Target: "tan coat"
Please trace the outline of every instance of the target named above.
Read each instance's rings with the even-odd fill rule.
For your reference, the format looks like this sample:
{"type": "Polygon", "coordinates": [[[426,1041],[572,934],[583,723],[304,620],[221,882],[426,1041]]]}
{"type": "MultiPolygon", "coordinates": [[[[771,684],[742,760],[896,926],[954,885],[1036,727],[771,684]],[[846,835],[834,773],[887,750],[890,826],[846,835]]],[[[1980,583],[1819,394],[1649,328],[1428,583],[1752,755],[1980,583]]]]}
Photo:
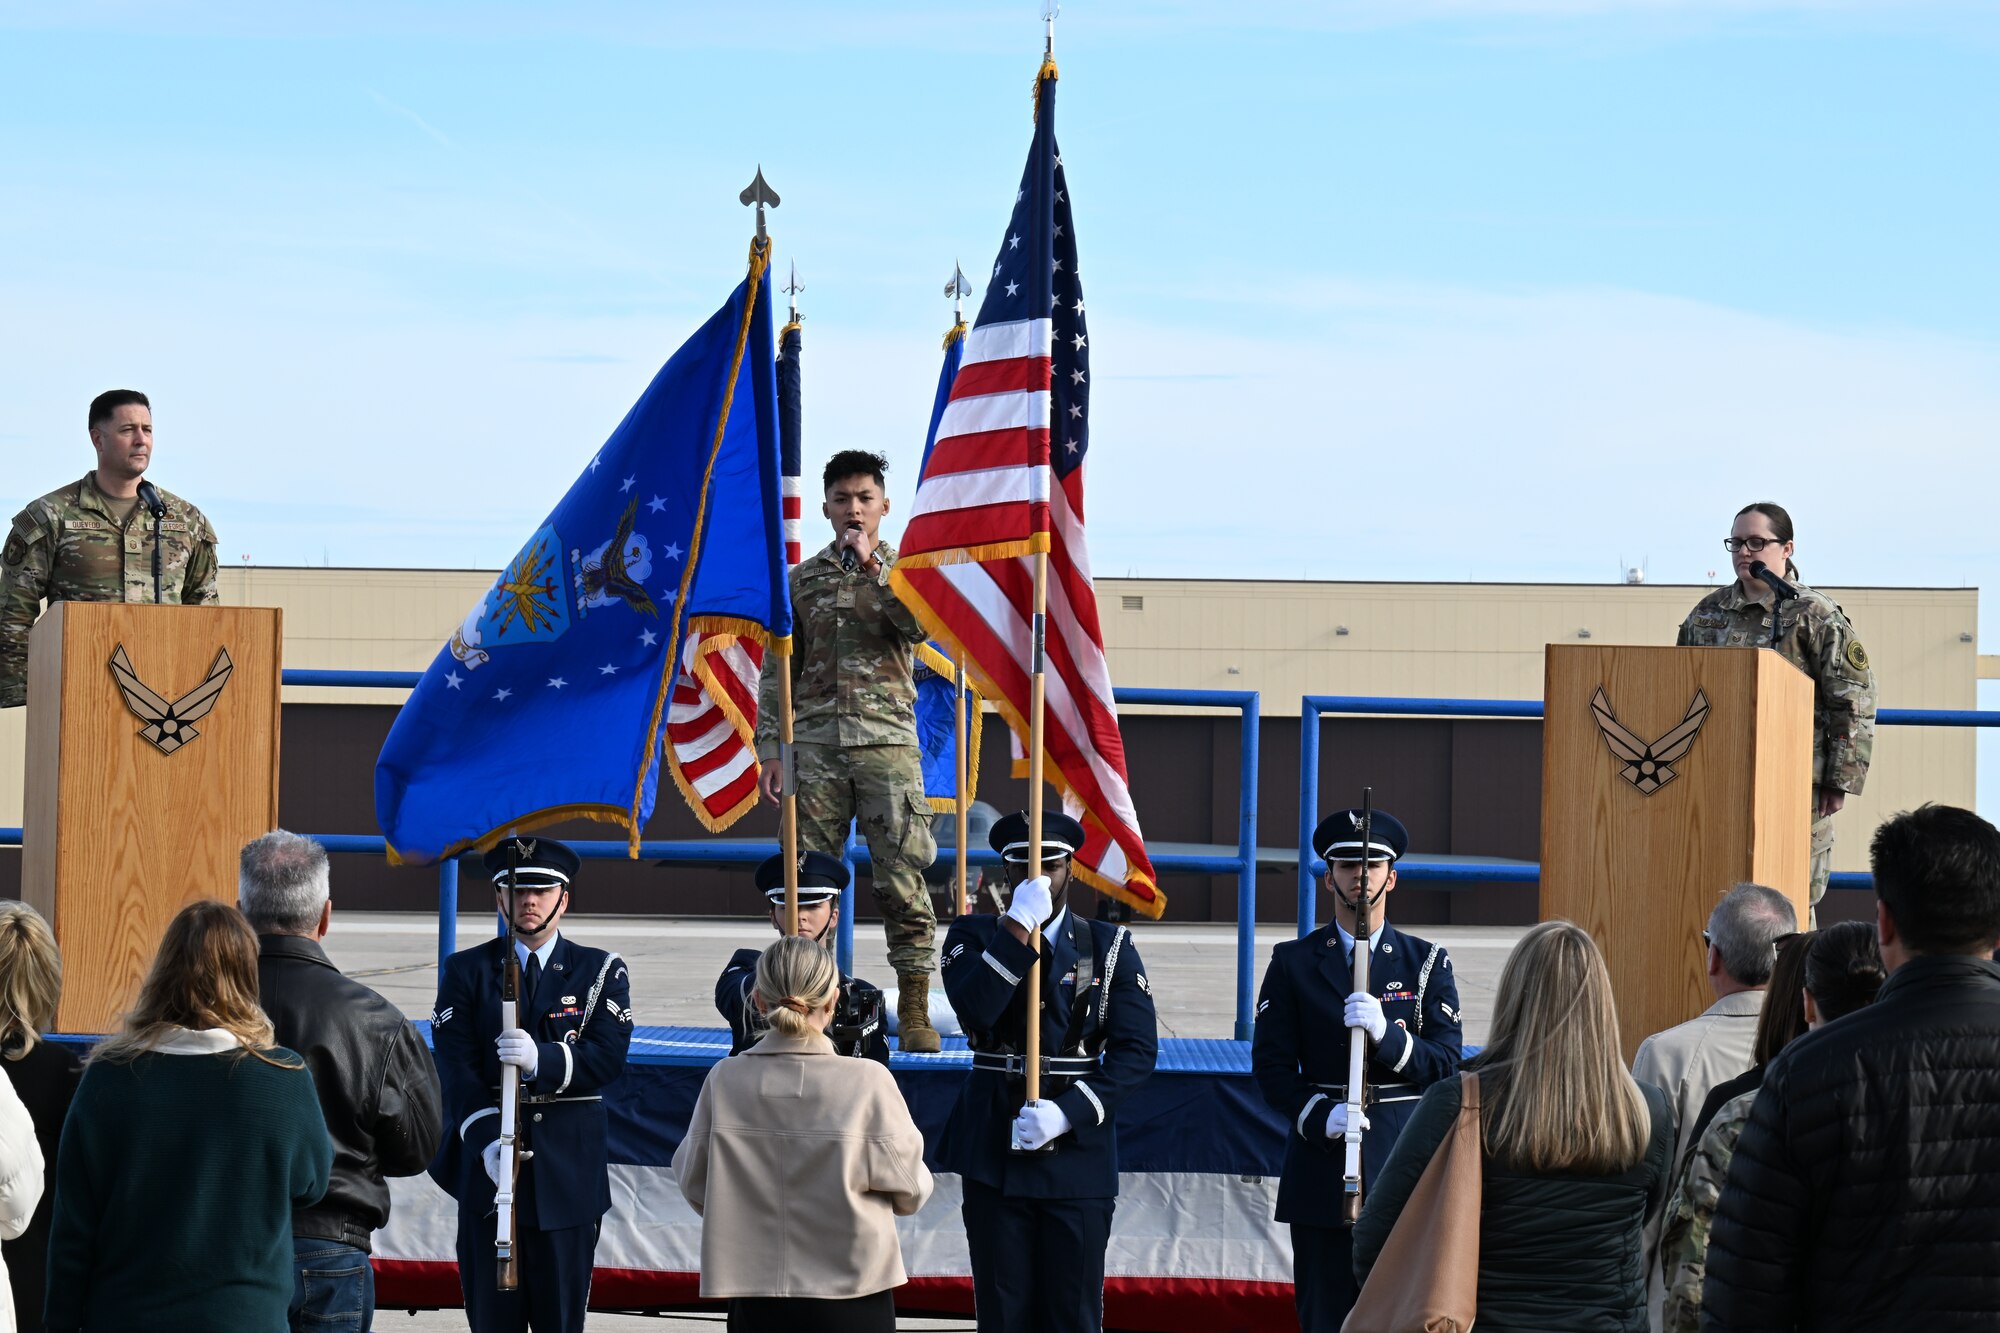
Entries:
{"type": "Polygon", "coordinates": [[[854,1298],[898,1286],[907,1280],[893,1218],[916,1213],[933,1192],[934,1180],[922,1160],[924,1142],[888,1069],[870,1060],[839,1057],[823,1035],[792,1039],[774,1032],[749,1049],[714,1065],[701,1089],[687,1134],[672,1159],[679,1186],[690,1204],[703,1218],[700,1294],[705,1298],[764,1297],[854,1298]]]}

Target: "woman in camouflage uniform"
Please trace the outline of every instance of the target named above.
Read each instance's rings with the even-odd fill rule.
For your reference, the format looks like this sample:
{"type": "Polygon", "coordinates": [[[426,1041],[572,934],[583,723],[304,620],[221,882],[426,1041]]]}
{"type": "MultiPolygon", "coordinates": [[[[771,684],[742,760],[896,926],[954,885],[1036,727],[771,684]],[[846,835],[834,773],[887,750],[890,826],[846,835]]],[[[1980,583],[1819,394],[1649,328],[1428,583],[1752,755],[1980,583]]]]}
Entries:
{"type": "MultiPolygon", "coordinates": [[[[1699,1333],[1708,1233],[1739,1137],[1757,1097],[1754,1088],[1721,1106],[1689,1155],[1676,1194],[1667,1211],[1659,1255],[1666,1290],[1661,1333],[1699,1333]]],[[[1872,1002],[1886,977],[1873,924],[1847,922],[1794,938],[1794,945],[1802,944],[1803,1016],[1807,1029],[1816,1028],[1872,1002]]],[[[1780,1002],[1774,986],[1766,1007],[1780,1002]]],[[[1784,1003],[1797,1003],[1786,995],[1784,1003]]]]}
{"type": "Polygon", "coordinates": [[[1877,690],[1868,654],[1841,608],[1825,595],[1801,583],[1793,561],[1793,524],[1787,512],[1776,503],[1758,502],[1739,511],[1724,546],[1730,551],[1737,580],[1703,598],[1682,623],[1677,639],[1679,645],[1773,647],[1815,681],[1814,752],[1810,902],[1816,906],[1827,888],[1833,842],[1832,818],[1848,796],[1861,792],[1872,754],[1877,690]],[[1798,595],[1783,600],[1749,568],[1758,561],[1785,578],[1798,595]],[[1779,620],[1774,640],[1773,615],[1779,620]]]}

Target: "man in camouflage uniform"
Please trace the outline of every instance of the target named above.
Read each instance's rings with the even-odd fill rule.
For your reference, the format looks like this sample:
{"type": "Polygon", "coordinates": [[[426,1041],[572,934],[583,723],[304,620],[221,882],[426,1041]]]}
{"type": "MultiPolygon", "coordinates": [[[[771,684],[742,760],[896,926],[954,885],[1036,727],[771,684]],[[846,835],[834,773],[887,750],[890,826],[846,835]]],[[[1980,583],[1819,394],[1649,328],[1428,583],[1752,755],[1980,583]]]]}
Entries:
{"type": "MultiPolygon", "coordinates": [[[[884,459],[862,451],[842,451],[824,469],[824,510],[837,538],[790,572],[794,619],[792,655],[798,816],[800,847],[840,856],[852,818],[869,845],[874,899],[886,925],[890,962],[898,976],[900,1045],[906,1051],[937,1051],[941,1045],[929,1017],[929,978],[935,964],[935,916],[922,874],[936,853],[915,728],[914,647],[926,639],[925,629],[888,586],[895,549],[876,535],[889,506],[883,487],[884,459]]],[[[777,677],[768,669],[761,684],[757,738],[762,790],[774,802],[782,796],[783,771],[777,759],[777,677]]]]}
{"type": "Polygon", "coordinates": [[[1676,643],[1685,646],[1774,647],[1814,681],[1814,757],[1810,900],[1815,910],[1827,888],[1834,839],[1832,818],[1849,795],[1861,793],[1872,754],[1876,712],[1876,685],[1867,652],[1838,604],[1800,581],[1790,559],[1793,548],[1790,519],[1776,505],[1753,505],[1738,515],[1729,544],[1739,579],[1702,599],[1681,625],[1676,643]],[[1759,559],[1773,571],[1781,570],[1798,595],[1779,603],[1773,590],[1747,571],[1750,563],[1759,559]],[[1773,644],[1772,615],[1778,616],[1777,640],[1773,644]]]}
{"type": "Polygon", "coordinates": [[[1666,1214],[1659,1255],[1665,1286],[1661,1333],[1699,1333],[1703,1287],[1710,1228],[1735,1147],[1758,1094],[1754,1090],[1728,1101],[1715,1115],[1693,1151],[1666,1214]]]}
{"type": "Polygon", "coordinates": [[[0,555],[0,708],[24,705],[30,632],[45,601],[204,604],[218,603],[214,530],[193,504],[141,481],[152,454],[153,431],[148,398],[135,390],[112,390],[92,402],[88,422],[98,467],[79,481],[32,502],[15,518],[0,555]]]}

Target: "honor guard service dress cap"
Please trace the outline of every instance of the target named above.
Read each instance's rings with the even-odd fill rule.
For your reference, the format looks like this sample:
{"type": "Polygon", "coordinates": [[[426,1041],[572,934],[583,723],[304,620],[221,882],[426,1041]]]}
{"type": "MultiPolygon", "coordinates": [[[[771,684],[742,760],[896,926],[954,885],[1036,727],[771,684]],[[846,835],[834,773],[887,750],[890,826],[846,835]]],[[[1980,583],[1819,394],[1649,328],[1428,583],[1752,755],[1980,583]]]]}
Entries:
{"type": "MultiPolygon", "coordinates": [[[[811,906],[837,899],[848,882],[847,866],[841,859],[819,851],[803,851],[798,854],[798,901],[801,906],[811,906]]],[[[756,870],[756,885],[773,905],[782,904],[785,898],[785,859],[781,853],[765,859],[756,870]]]]}
{"type": "Polygon", "coordinates": [[[483,856],[483,866],[498,887],[506,888],[511,848],[514,857],[516,880],[519,887],[530,889],[556,887],[567,888],[580,868],[580,856],[565,844],[552,839],[527,836],[505,838],[483,856]]]}
{"type": "MultiPolygon", "coordinates": [[[[1324,861],[1361,860],[1363,812],[1357,807],[1332,813],[1325,817],[1313,832],[1312,843],[1316,855],[1324,861]]],[[[1408,829],[1395,817],[1379,809],[1373,811],[1370,817],[1368,862],[1398,861],[1408,848],[1408,829]]]]}
{"type": "MultiPolygon", "coordinates": [[[[1044,810],[1042,822],[1042,849],[1044,861],[1073,855],[1084,845],[1085,831],[1078,821],[1059,810],[1044,810]]],[[[1026,812],[1016,812],[997,821],[988,833],[989,845],[1009,863],[1026,863],[1029,850],[1029,828],[1026,812]]]]}

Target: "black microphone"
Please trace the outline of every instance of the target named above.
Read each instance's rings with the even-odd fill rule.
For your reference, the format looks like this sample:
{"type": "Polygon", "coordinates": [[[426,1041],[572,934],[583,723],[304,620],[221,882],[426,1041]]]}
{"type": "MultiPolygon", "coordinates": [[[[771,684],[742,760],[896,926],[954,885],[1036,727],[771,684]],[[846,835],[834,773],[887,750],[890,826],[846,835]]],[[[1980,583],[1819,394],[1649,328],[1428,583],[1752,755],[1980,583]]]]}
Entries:
{"type": "Polygon", "coordinates": [[[156,519],[163,517],[166,511],[166,507],[155,486],[149,481],[141,480],[138,485],[138,498],[152,517],[156,519]]]}
{"type": "Polygon", "coordinates": [[[1754,561],[1749,565],[1750,574],[1770,587],[1780,599],[1792,599],[1798,597],[1798,589],[1773,572],[1763,561],[1754,561]]]}
{"type": "MultiPolygon", "coordinates": [[[[859,560],[856,550],[851,546],[843,546],[841,552],[840,559],[842,567],[845,571],[853,572],[859,568],[859,560]]],[[[862,530],[863,525],[859,522],[849,522],[846,530],[850,532],[862,530]]]]}

